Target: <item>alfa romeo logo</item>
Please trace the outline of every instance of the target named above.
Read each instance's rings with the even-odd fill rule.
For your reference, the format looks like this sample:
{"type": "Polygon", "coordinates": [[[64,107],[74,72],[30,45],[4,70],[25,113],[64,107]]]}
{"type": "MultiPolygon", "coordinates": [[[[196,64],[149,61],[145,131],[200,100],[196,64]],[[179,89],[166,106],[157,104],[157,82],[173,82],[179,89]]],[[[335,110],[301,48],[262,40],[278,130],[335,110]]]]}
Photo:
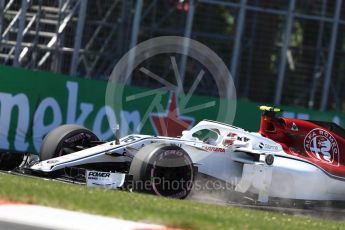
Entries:
{"type": "Polygon", "coordinates": [[[304,142],[304,146],[306,151],[308,155],[324,163],[338,165],[339,163],[338,158],[339,160],[339,148],[336,140],[330,133],[325,130],[317,128],[309,132],[305,138],[304,142]]]}

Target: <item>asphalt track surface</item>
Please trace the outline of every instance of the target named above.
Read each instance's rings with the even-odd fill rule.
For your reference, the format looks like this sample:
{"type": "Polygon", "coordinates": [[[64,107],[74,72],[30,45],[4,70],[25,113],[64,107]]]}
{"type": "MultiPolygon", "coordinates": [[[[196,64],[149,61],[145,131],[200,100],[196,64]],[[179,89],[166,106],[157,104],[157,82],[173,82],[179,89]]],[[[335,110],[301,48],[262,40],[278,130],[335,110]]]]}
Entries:
{"type": "Polygon", "coordinates": [[[26,225],[22,224],[8,222],[2,221],[0,221],[0,230],[52,230],[52,228],[42,228],[35,226],[26,225]]]}

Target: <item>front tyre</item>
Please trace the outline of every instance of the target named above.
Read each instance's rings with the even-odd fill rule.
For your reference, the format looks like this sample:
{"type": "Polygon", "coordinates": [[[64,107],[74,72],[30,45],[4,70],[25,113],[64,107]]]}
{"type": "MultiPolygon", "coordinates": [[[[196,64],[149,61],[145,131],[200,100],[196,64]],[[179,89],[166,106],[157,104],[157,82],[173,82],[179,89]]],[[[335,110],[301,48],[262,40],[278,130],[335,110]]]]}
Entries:
{"type": "Polygon", "coordinates": [[[46,160],[68,154],[90,147],[94,141],[99,141],[98,137],[93,133],[89,130],[81,126],[72,124],[66,124],[68,125],[63,125],[56,128],[50,132],[48,134],[43,140],[41,145],[40,152],[39,151],[41,161],[46,160]]]}
{"type": "Polygon", "coordinates": [[[192,188],[195,175],[193,164],[191,159],[186,151],[180,147],[172,145],[157,144],[155,143],[144,147],[137,152],[134,157],[130,167],[130,173],[133,177],[132,189],[135,191],[143,192],[161,196],[182,199],[188,196],[192,188]]]}

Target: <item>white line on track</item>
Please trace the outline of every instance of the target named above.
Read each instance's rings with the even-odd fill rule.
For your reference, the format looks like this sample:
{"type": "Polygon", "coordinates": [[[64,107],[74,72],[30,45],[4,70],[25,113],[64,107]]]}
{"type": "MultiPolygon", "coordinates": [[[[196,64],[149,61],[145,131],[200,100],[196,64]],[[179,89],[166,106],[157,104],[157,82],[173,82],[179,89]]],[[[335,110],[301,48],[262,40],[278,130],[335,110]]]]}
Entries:
{"type": "MultiPolygon", "coordinates": [[[[83,230],[99,229],[106,230],[110,229],[133,230],[172,230],[172,228],[168,228],[163,226],[123,220],[114,218],[71,211],[35,205],[17,204],[6,202],[0,202],[0,222],[12,223],[24,226],[29,226],[46,229],[53,229],[76,230],[82,229],[83,230]]],[[[1,230],[1,223],[0,228],[1,230]]]]}

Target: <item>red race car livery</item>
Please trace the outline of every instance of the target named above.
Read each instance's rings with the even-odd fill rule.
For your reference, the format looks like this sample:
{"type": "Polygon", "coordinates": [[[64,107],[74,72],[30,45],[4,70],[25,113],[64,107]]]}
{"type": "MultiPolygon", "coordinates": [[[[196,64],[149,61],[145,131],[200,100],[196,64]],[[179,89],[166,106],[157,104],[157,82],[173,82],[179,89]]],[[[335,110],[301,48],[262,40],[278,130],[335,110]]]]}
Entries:
{"type": "Polygon", "coordinates": [[[334,123],[328,122],[303,120],[288,118],[276,117],[274,111],[264,111],[261,117],[261,123],[259,133],[264,136],[273,140],[281,144],[285,152],[288,154],[296,156],[306,160],[320,167],[324,170],[333,175],[338,176],[345,177],[345,154],[340,153],[345,147],[345,130],[334,123]]]}

